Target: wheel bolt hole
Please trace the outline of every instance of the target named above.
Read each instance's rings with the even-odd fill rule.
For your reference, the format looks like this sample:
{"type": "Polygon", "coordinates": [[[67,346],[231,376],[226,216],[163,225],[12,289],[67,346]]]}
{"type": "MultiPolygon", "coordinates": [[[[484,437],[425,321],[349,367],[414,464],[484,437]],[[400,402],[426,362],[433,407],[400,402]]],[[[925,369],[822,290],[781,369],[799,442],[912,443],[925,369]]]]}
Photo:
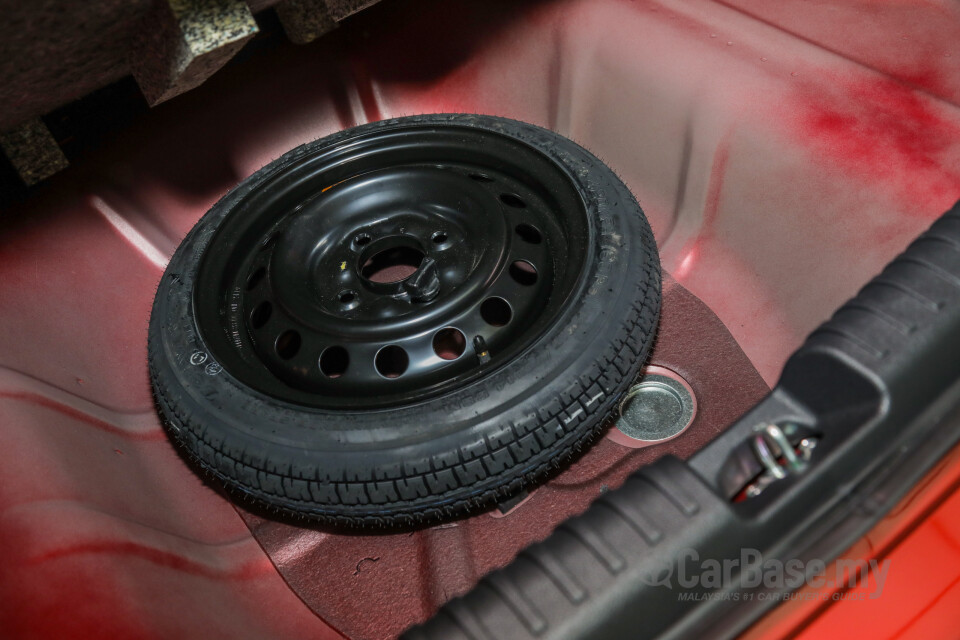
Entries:
{"type": "Polygon", "coordinates": [[[345,290],[338,293],[338,298],[339,302],[345,305],[350,305],[358,300],[358,295],[355,291],[349,290],[345,290]]]}
{"type": "Polygon", "coordinates": [[[441,330],[434,336],[433,343],[433,349],[437,356],[445,360],[454,360],[460,357],[464,352],[466,345],[466,339],[464,334],[459,330],[455,328],[446,328],[441,330]]]}
{"type": "Polygon", "coordinates": [[[251,326],[255,329],[259,329],[266,325],[272,313],[272,304],[268,301],[264,301],[257,305],[252,312],[250,316],[250,320],[251,326]]]}
{"type": "Polygon", "coordinates": [[[512,278],[518,283],[525,286],[530,286],[536,283],[538,276],[537,270],[530,262],[523,260],[519,260],[514,262],[510,265],[509,272],[512,278]]]}
{"type": "Polygon", "coordinates": [[[447,242],[449,238],[448,237],[447,233],[440,231],[434,233],[431,237],[432,242],[437,245],[441,245],[447,242]]]}
{"type": "Polygon", "coordinates": [[[405,372],[409,364],[409,357],[404,349],[395,345],[389,345],[379,350],[376,355],[375,360],[375,367],[379,374],[386,378],[398,378],[405,372]]]}
{"type": "Polygon", "coordinates": [[[278,337],[275,344],[275,349],[278,356],[283,359],[287,360],[293,357],[298,353],[301,346],[301,336],[296,330],[287,330],[278,337]]]}
{"type": "Polygon", "coordinates": [[[326,348],[322,353],[319,361],[319,365],[322,373],[329,378],[337,378],[343,375],[347,370],[349,363],[349,353],[343,346],[332,346],[326,348]]]}
{"type": "Polygon", "coordinates": [[[542,233],[535,227],[526,223],[520,223],[515,229],[516,232],[522,240],[530,244],[540,244],[542,241],[542,233]]]}
{"type": "Polygon", "coordinates": [[[500,194],[500,200],[505,204],[511,207],[516,208],[526,208],[526,204],[523,199],[518,196],[514,194],[506,193],[500,194]]]}
{"type": "Polygon", "coordinates": [[[481,316],[486,323],[492,326],[499,327],[508,324],[512,318],[512,310],[508,302],[502,298],[498,297],[490,297],[483,302],[480,308],[480,312],[481,316]]]}
{"type": "Polygon", "coordinates": [[[360,247],[365,246],[370,243],[372,239],[369,234],[364,233],[358,235],[354,240],[355,244],[360,247]]]}

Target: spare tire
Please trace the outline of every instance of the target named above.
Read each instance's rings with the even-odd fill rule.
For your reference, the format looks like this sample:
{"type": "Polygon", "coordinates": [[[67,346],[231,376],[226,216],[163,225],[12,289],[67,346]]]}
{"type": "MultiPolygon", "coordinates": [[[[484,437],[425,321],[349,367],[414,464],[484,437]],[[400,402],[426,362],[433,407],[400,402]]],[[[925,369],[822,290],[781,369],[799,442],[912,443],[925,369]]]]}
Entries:
{"type": "Polygon", "coordinates": [[[648,354],[660,311],[660,266],[652,231],[633,195],[606,165],[572,141],[540,127],[496,117],[469,115],[426,115],[378,122],[347,130],[296,148],[249,177],[218,202],[187,235],[171,259],[157,291],[149,328],[149,369],[157,404],[171,438],[197,469],[239,501],[271,514],[337,526],[394,528],[421,525],[482,510],[541,481],[568,462],[596,437],[648,354]]]}

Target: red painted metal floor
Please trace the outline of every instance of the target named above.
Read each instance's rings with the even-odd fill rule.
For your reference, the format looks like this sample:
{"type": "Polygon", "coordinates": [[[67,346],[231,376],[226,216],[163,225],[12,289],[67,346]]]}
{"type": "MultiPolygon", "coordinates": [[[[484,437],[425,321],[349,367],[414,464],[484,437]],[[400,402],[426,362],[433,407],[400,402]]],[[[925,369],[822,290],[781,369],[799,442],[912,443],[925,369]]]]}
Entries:
{"type": "Polygon", "coordinates": [[[960,8],[949,2],[743,2],[591,0],[489,1],[385,0],[314,45],[270,47],[224,70],[203,87],[154,110],[0,218],[0,448],[6,455],[0,470],[0,636],[13,638],[82,637],[339,637],[336,629],[356,638],[388,638],[493,567],[653,454],[621,451],[607,440],[509,516],[418,533],[418,549],[376,542],[412,555],[398,565],[354,539],[332,542],[328,533],[298,532],[241,515],[190,473],[167,443],[153,411],[145,363],[146,328],[153,292],[167,258],[192,224],[229,188],[273,158],[304,141],[368,120],[439,110],[489,113],[532,121],[574,138],[610,163],[637,195],[656,232],[664,267],[678,283],[666,296],[664,333],[658,346],[698,389],[702,425],[669,445],[682,455],[706,440],[775,380],[786,357],[813,329],[960,196],[960,8]]]}

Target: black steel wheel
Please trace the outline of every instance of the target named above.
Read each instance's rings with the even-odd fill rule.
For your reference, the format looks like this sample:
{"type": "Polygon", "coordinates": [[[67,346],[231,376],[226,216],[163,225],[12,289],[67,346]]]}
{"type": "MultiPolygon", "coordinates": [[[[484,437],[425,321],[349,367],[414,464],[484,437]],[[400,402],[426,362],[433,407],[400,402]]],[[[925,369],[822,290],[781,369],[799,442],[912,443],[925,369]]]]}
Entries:
{"type": "Polygon", "coordinates": [[[173,439],[201,471],[235,496],[271,512],[332,524],[395,527],[436,521],[482,509],[546,477],[594,438],[647,355],[659,312],[660,270],[652,233],[635,199],[609,168],[573,142],[533,125],[488,116],[430,115],[379,122],[345,131],[297,148],[245,180],[199,221],[174,254],[157,292],[149,330],[150,372],[158,405],[173,439]]]}

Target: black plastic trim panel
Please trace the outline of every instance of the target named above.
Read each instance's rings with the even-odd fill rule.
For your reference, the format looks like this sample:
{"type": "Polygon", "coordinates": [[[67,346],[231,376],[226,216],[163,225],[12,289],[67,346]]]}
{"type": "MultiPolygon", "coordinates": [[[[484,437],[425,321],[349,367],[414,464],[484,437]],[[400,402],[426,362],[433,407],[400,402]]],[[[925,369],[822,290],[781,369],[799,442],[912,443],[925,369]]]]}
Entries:
{"type": "MultiPolygon", "coordinates": [[[[429,622],[406,633],[410,640],[596,639],[734,637],[776,604],[776,599],[755,597],[767,588],[745,589],[738,578],[718,589],[692,588],[693,597],[678,598],[679,589],[658,584],[660,576],[672,575],[692,548],[703,558],[736,559],[744,548],[757,549],[765,559],[834,559],[874,525],[960,438],[960,202],[816,331],[788,361],[776,389],[764,400],[686,463],[667,457],[632,475],[624,486],[599,498],[585,513],[560,525],[550,537],[522,552],[512,564],[484,578],[469,594],[448,604],[429,622]],[[819,438],[807,471],[776,481],[755,498],[735,500],[738,490],[763,470],[744,445],[762,424],[793,424],[819,438]]],[[[786,592],[803,584],[802,577],[777,590],[786,592]]]]}

